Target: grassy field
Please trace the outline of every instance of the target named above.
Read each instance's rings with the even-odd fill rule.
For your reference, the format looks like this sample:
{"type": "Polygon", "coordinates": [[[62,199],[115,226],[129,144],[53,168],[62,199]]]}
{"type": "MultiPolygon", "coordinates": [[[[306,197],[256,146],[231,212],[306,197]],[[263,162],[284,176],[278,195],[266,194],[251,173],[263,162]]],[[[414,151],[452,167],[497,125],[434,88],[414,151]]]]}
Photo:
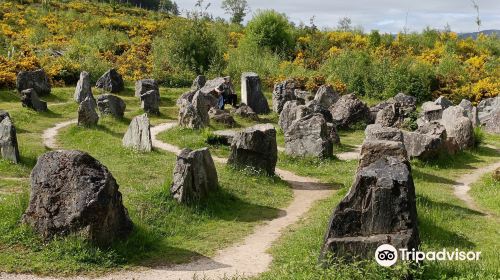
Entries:
{"type": "Polygon", "coordinates": [[[472,185],[471,188],[470,194],[479,205],[483,209],[485,209],[495,214],[497,217],[500,216],[500,181],[495,181],[492,176],[492,174],[485,174],[481,179],[481,180],[472,185]]]}

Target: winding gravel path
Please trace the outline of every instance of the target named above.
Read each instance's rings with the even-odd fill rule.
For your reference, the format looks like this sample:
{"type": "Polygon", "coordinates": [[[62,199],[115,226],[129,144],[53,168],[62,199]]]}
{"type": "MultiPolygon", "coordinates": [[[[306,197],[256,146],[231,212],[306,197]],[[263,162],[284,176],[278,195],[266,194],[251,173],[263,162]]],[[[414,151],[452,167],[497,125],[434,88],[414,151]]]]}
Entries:
{"type": "Polygon", "coordinates": [[[54,126],[44,131],[42,137],[43,144],[48,148],[53,149],[58,149],[57,141],[56,137],[59,131],[59,130],[72,124],[76,124],[78,120],[74,119],[72,120],[66,121],[58,123],[54,126]]]}

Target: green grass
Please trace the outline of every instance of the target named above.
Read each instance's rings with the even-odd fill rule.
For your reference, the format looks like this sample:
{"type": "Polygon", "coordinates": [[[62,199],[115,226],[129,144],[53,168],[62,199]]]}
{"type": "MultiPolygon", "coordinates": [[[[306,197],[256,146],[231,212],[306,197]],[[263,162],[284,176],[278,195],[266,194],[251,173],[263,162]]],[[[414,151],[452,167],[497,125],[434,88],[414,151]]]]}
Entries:
{"type": "Polygon", "coordinates": [[[477,182],[471,186],[470,194],[479,205],[482,209],[483,208],[488,211],[493,213],[497,216],[500,216],[500,181],[493,180],[492,172],[483,176],[480,181],[477,182]]]}

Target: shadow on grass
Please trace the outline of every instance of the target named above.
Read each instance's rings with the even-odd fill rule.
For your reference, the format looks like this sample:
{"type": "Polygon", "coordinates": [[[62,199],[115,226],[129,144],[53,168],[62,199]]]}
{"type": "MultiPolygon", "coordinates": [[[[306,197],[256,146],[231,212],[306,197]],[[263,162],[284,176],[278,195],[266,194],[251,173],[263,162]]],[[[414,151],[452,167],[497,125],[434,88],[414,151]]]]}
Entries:
{"type": "Polygon", "coordinates": [[[481,147],[473,149],[462,151],[454,155],[449,155],[443,154],[436,158],[424,161],[422,160],[415,160],[411,163],[418,167],[431,166],[440,169],[476,169],[471,164],[475,163],[484,162],[480,157],[487,157],[498,156],[498,152],[494,149],[490,147],[485,146],[481,146],[481,147]]]}
{"type": "Polygon", "coordinates": [[[433,183],[445,184],[450,185],[454,185],[458,184],[455,181],[439,176],[423,172],[416,168],[412,170],[413,178],[416,179],[420,179],[426,182],[433,183]]]}

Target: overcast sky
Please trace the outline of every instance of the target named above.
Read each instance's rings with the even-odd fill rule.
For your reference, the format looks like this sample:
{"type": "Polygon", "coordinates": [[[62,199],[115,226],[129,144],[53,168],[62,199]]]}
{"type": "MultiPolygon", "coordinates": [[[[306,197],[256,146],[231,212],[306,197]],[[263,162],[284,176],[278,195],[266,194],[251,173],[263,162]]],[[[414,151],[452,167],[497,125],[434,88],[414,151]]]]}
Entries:
{"type": "MultiPolygon", "coordinates": [[[[326,27],[335,28],[340,17],[351,17],[353,26],[362,26],[364,31],[368,32],[374,28],[382,32],[395,33],[400,31],[406,26],[411,31],[420,31],[427,26],[442,29],[448,23],[453,31],[460,32],[466,32],[477,31],[475,20],[476,13],[470,0],[383,0],[374,1],[366,0],[347,0],[339,1],[317,0],[247,0],[252,11],[245,20],[251,19],[252,13],[260,9],[273,9],[286,14],[290,20],[296,23],[304,22],[308,24],[311,17],[315,16],[315,22],[318,27],[326,27]]],[[[479,6],[482,23],[481,30],[492,29],[500,29],[500,0],[476,0],[479,6]]],[[[212,3],[207,11],[216,16],[229,18],[220,7],[222,0],[204,0],[205,4],[212,3]]],[[[184,15],[186,10],[193,9],[196,0],[175,0],[184,15]]]]}

